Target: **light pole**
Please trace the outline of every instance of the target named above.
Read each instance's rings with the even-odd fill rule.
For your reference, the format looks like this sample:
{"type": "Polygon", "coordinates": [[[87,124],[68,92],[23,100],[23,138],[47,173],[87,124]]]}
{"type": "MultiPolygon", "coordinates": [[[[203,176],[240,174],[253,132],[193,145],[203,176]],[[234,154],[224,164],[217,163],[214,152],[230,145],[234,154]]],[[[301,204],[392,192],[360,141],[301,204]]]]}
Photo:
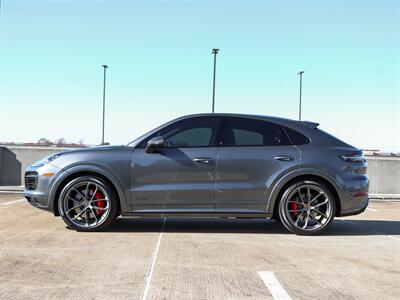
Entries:
{"type": "Polygon", "coordinates": [[[220,49],[215,48],[212,50],[212,54],[214,54],[214,61],[213,78],[213,86],[212,103],[212,113],[214,113],[215,105],[215,88],[216,70],[216,55],[218,54],[219,50],[220,49]]]}
{"type": "Polygon", "coordinates": [[[301,71],[297,74],[300,76],[300,80],[299,95],[299,120],[301,120],[301,114],[302,98],[302,76],[305,71],[301,71]]]}
{"type": "Polygon", "coordinates": [[[103,87],[103,110],[102,127],[102,140],[101,144],[103,145],[105,143],[104,141],[104,137],[105,119],[105,99],[106,81],[106,69],[109,67],[106,65],[102,65],[102,66],[104,69],[103,87]]]}

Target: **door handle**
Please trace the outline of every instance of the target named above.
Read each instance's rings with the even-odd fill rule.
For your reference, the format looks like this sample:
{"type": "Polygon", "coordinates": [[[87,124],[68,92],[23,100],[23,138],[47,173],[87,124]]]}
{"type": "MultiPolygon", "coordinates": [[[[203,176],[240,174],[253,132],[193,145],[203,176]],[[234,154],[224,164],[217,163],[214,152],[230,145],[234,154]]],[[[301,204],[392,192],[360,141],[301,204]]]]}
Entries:
{"type": "Polygon", "coordinates": [[[293,161],[294,159],[294,157],[289,155],[278,155],[280,156],[275,156],[274,158],[275,160],[284,161],[293,161]]]}
{"type": "Polygon", "coordinates": [[[198,157],[200,158],[195,158],[194,157],[193,162],[206,164],[210,163],[214,161],[212,158],[206,157],[198,157]]]}

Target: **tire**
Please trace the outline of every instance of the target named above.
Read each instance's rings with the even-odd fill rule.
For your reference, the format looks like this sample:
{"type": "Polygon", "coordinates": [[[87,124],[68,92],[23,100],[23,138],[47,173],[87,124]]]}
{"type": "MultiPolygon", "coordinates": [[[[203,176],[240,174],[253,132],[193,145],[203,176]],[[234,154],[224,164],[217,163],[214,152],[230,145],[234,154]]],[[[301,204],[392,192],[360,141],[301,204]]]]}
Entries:
{"type": "Polygon", "coordinates": [[[326,231],[333,220],[336,212],[336,207],[334,197],[329,188],[321,182],[305,180],[302,180],[290,185],[284,192],[280,200],[278,210],[280,219],[285,228],[294,233],[300,235],[315,235],[326,231]]]}
{"type": "Polygon", "coordinates": [[[95,176],[82,176],[74,179],[67,183],[61,192],[58,200],[58,204],[60,215],[64,221],[69,227],[78,231],[92,232],[104,230],[116,218],[117,214],[118,198],[112,186],[107,182],[102,179],[95,176]]]}

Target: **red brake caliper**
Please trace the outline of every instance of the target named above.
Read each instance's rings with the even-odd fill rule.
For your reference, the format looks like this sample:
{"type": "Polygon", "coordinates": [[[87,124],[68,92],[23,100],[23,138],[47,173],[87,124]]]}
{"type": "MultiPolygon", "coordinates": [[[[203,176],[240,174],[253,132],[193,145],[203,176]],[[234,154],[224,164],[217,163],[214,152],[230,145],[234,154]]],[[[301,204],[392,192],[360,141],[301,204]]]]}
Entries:
{"type": "MultiPolygon", "coordinates": [[[[299,212],[295,210],[298,210],[300,206],[297,202],[291,202],[290,205],[290,210],[292,210],[291,214],[292,214],[293,217],[297,216],[299,212]]],[[[297,201],[297,198],[296,198],[292,201],[297,201]]]]}
{"type": "MultiPolygon", "coordinates": [[[[94,205],[101,208],[105,208],[106,204],[105,201],[97,201],[93,204],[96,204],[94,205]]],[[[98,199],[102,199],[104,198],[102,194],[98,191],[97,191],[94,198],[97,200],[98,199]]],[[[104,210],[98,209],[94,210],[96,211],[97,215],[101,216],[104,212],[104,210]]]]}

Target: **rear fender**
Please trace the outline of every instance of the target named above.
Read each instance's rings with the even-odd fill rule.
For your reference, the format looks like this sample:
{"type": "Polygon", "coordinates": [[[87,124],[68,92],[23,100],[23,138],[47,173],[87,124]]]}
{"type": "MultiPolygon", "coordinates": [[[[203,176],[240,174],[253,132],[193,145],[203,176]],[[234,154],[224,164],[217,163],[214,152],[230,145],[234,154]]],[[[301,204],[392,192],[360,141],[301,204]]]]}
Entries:
{"type": "Polygon", "coordinates": [[[339,191],[340,191],[333,176],[329,174],[316,169],[308,168],[303,169],[298,169],[284,175],[276,181],[273,189],[269,195],[267,205],[267,213],[273,213],[274,211],[275,204],[279,201],[278,197],[284,186],[290,181],[297,177],[310,175],[311,176],[316,176],[327,181],[334,187],[336,191],[339,196],[339,203],[342,197],[339,191]]]}

